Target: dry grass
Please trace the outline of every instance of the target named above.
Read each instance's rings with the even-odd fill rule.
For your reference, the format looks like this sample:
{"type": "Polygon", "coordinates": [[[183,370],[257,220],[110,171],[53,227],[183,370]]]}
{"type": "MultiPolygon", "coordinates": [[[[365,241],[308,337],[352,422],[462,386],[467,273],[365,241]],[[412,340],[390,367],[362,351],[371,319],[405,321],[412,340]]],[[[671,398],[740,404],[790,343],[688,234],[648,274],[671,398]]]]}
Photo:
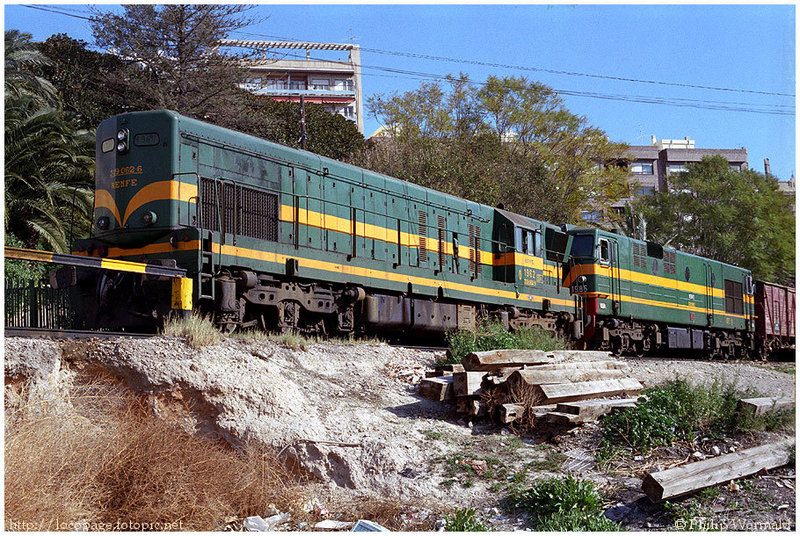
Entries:
{"type": "Polygon", "coordinates": [[[542,404],[543,400],[541,393],[532,386],[522,382],[518,382],[510,386],[508,394],[508,400],[512,403],[520,405],[524,407],[523,415],[512,423],[512,427],[523,431],[532,429],[536,420],[533,408],[542,404]]]}
{"type": "Polygon", "coordinates": [[[215,344],[222,340],[222,335],[214,324],[210,317],[193,314],[186,318],[181,318],[173,316],[167,319],[161,331],[164,336],[184,337],[189,345],[195,349],[215,344]]]}
{"type": "Polygon", "coordinates": [[[228,518],[263,514],[271,502],[284,511],[296,512],[303,499],[296,481],[269,451],[252,447],[237,452],[221,441],[191,436],[169,423],[153,417],[144,398],[130,393],[107,378],[98,377],[71,392],[67,400],[75,410],[58,414],[29,407],[8,421],[5,438],[5,527],[29,530],[70,530],[69,524],[85,519],[91,528],[110,530],[127,528],[116,523],[140,523],[145,530],[214,530],[228,518]]]}
{"type": "Polygon", "coordinates": [[[434,527],[435,517],[429,517],[425,519],[420,519],[413,514],[422,508],[420,504],[412,504],[394,499],[373,497],[354,501],[349,501],[336,506],[336,510],[343,514],[343,519],[351,520],[362,519],[374,521],[392,531],[433,531],[434,527]]]}

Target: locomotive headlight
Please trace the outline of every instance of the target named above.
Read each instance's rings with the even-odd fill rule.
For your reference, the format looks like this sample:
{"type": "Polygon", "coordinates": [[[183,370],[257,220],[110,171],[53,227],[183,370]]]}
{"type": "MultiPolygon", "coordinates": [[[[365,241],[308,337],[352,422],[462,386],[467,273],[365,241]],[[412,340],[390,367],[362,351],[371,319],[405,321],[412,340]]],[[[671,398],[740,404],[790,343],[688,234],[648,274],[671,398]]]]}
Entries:
{"type": "Polygon", "coordinates": [[[116,148],[118,153],[124,153],[128,152],[129,146],[129,131],[126,129],[120,129],[117,133],[117,140],[116,148]]]}
{"type": "Polygon", "coordinates": [[[98,218],[97,223],[98,228],[102,230],[107,230],[109,227],[110,223],[110,219],[107,217],[103,216],[103,217],[98,218]]]}
{"type": "Polygon", "coordinates": [[[143,221],[145,225],[151,225],[157,221],[157,216],[154,212],[150,211],[147,211],[142,217],[142,221],[143,221]]]}
{"type": "Polygon", "coordinates": [[[575,280],[579,283],[582,284],[586,283],[587,279],[587,277],[583,275],[581,275],[575,280]]]}

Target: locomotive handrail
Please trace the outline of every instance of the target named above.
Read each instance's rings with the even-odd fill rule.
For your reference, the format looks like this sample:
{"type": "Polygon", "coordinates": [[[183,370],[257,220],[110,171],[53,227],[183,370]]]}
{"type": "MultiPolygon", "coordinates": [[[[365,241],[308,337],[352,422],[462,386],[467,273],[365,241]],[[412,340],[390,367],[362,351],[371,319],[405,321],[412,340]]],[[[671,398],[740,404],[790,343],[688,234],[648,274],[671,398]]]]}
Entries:
{"type": "Polygon", "coordinates": [[[184,278],[187,270],[180,268],[173,268],[159,265],[120,260],[43,251],[5,246],[5,258],[61,264],[82,267],[106,269],[111,270],[161,276],[173,278],[184,278]]]}

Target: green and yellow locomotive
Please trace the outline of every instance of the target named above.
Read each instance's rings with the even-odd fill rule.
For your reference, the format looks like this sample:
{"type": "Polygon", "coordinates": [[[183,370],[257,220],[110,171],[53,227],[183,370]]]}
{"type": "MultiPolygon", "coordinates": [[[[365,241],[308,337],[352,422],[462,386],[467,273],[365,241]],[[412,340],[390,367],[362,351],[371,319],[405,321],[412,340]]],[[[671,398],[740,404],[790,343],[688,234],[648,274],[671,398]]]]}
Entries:
{"type": "Polygon", "coordinates": [[[584,324],[583,342],[592,347],[607,348],[620,352],[642,353],[662,349],[690,350],[716,356],[743,356],[753,349],[753,336],[755,328],[754,282],[749,271],[735,266],[688,254],[653,243],[636,240],[601,230],[576,228],[569,231],[572,237],[569,266],[565,273],[564,285],[569,287],[573,295],[580,297],[584,324]]]}
{"type": "MultiPolygon", "coordinates": [[[[496,316],[509,327],[538,326],[568,334],[581,328],[579,301],[563,283],[563,269],[572,237],[559,227],[458,198],[312,154],[190,119],[167,110],[121,114],[103,122],[97,129],[96,193],[93,237],[76,243],[73,253],[184,268],[192,282],[193,305],[213,315],[218,325],[227,330],[258,326],[267,329],[292,329],[312,333],[351,333],[355,331],[443,332],[450,329],[474,327],[480,318],[496,316]]],[[[168,280],[142,274],[108,274],[98,280],[83,279],[82,291],[95,325],[115,328],[154,325],[168,311],[176,289],[168,280]]]]}

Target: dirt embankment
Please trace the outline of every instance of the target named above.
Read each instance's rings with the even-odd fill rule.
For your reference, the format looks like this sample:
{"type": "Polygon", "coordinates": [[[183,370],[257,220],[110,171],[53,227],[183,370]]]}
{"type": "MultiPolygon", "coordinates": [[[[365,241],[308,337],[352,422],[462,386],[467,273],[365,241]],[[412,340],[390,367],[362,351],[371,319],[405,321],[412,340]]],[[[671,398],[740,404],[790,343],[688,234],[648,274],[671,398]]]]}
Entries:
{"type": "MultiPolygon", "coordinates": [[[[498,480],[477,479],[467,485],[452,485],[453,468],[446,473],[456,456],[498,458],[497,464],[510,479],[533,460],[542,460],[539,469],[526,472],[525,479],[560,470],[557,457],[527,439],[522,441],[489,424],[461,422],[450,406],[418,397],[415,388],[425,368],[434,365],[435,353],[380,344],[313,344],[306,350],[293,350],[268,340],[229,339],[220,344],[194,350],[177,338],[55,341],[14,338],[5,339],[6,411],[43,399],[59,400],[57,410],[69,414],[69,392],[80,379],[82,370],[95,367],[123,380],[133,390],[146,395],[154,415],[178,423],[189,433],[222,437],[234,446],[252,443],[268,445],[306,474],[321,502],[366,496],[389,498],[430,505],[435,512],[457,507],[483,507],[497,505],[498,480]]],[[[670,360],[631,360],[633,375],[649,387],[679,375],[697,381],[737,379],[741,387],[750,386],[768,395],[794,397],[794,375],[753,365],[670,360]]],[[[497,515],[497,528],[515,528],[515,521],[497,515]]],[[[565,465],[572,463],[568,451],[565,465]]]]}

